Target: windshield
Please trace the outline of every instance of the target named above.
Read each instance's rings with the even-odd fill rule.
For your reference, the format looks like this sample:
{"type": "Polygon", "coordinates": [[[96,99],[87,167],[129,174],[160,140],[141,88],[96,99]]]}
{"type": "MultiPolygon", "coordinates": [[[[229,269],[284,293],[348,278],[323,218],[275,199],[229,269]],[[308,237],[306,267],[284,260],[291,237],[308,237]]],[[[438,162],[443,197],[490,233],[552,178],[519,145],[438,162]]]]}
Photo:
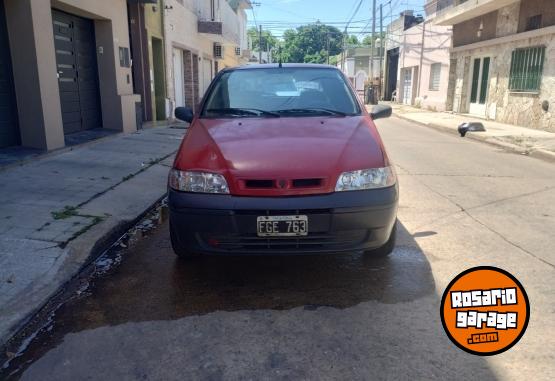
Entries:
{"type": "Polygon", "coordinates": [[[263,69],[234,70],[222,74],[213,88],[209,95],[202,114],[203,117],[263,116],[267,117],[284,116],[312,116],[317,114],[342,116],[349,115],[360,115],[360,110],[358,104],[340,72],[336,70],[325,68],[271,68],[263,69]]]}

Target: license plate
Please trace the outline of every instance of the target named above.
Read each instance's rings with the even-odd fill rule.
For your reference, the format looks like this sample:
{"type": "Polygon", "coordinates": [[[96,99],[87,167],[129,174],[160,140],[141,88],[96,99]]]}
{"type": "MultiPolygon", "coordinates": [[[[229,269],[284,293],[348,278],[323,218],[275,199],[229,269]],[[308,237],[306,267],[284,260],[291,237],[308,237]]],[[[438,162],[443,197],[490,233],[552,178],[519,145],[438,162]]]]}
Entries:
{"type": "Polygon", "coordinates": [[[294,216],[261,216],[257,217],[257,235],[263,237],[281,237],[302,236],[306,236],[308,233],[308,217],[305,215],[296,215],[294,216]]]}

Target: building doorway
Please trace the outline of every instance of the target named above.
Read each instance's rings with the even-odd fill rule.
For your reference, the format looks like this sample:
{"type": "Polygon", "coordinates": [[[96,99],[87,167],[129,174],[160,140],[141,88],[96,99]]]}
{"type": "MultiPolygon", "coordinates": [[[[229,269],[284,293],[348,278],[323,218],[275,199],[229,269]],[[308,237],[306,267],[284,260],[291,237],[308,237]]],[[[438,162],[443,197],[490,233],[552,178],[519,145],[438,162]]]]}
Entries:
{"type": "Polygon", "coordinates": [[[213,74],[212,65],[212,61],[208,59],[204,58],[202,60],[202,77],[201,98],[203,97],[210,84],[212,80],[212,72],[213,74]]]}
{"type": "Polygon", "coordinates": [[[152,37],[152,57],[151,80],[155,83],[151,83],[151,89],[154,93],[153,95],[155,108],[153,111],[154,120],[166,120],[166,114],[165,87],[164,60],[163,62],[164,53],[162,40],[158,38],[152,37]]]}
{"type": "Polygon", "coordinates": [[[412,91],[413,87],[412,68],[408,68],[406,69],[402,69],[402,103],[406,105],[412,105],[412,97],[413,93],[412,91]]]}
{"type": "Polygon", "coordinates": [[[354,83],[355,89],[357,93],[361,100],[364,100],[364,95],[365,85],[368,80],[368,75],[363,70],[357,72],[354,79],[354,83]]]}
{"type": "Polygon", "coordinates": [[[93,21],[56,10],[52,11],[56,57],[64,134],[68,134],[91,129],[102,127],[102,119],[99,89],[95,34],[93,21]]]}
{"type": "Polygon", "coordinates": [[[174,48],[173,53],[173,65],[174,81],[175,103],[175,107],[185,107],[185,100],[184,77],[184,69],[183,50],[174,48]]]}
{"type": "Polygon", "coordinates": [[[11,59],[5,13],[4,2],[0,2],[0,148],[19,145],[20,143],[20,138],[18,124],[18,118],[16,105],[12,71],[11,59]]]}
{"type": "Polygon", "coordinates": [[[386,81],[384,93],[384,100],[391,100],[393,93],[397,87],[397,80],[399,57],[399,48],[395,48],[387,51],[386,81]]]}
{"type": "Polygon", "coordinates": [[[470,78],[471,82],[470,87],[471,90],[469,100],[469,113],[477,116],[484,117],[486,116],[486,103],[488,92],[489,77],[490,57],[478,57],[473,59],[473,63],[471,69],[470,78]]]}

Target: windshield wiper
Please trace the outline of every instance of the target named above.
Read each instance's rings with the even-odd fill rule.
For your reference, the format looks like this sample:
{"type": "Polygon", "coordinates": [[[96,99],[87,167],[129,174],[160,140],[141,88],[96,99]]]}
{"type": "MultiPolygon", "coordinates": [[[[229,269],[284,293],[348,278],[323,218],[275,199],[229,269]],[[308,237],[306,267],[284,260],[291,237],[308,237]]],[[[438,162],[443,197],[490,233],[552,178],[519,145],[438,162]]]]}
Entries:
{"type": "Polygon", "coordinates": [[[347,114],[341,111],[324,108],[300,108],[296,109],[287,109],[275,111],[276,113],[283,114],[304,114],[302,113],[309,114],[324,114],[342,116],[346,116],[347,114]]]}
{"type": "Polygon", "coordinates": [[[281,117],[278,113],[252,108],[218,108],[216,109],[211,109],[205,110],[209,113],[224,115],[243,115],[262,116],[277,117],[281,117]]]}

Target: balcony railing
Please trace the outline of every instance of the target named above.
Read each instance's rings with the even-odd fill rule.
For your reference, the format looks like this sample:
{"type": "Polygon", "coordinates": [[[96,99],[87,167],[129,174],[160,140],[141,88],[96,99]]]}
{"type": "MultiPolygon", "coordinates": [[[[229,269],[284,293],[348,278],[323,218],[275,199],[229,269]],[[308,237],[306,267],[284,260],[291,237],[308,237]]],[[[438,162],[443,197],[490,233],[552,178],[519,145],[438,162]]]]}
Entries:
{"type": "Polygon", "coordinates": [[[240,28],[237,14],[233,10],[226,0],[197,0],[198,24],[198,32],[202,33],[215,42],[226,44],[240,45],[240,28]]]}
{"type": "Polygon", "coordinates": [[[456,0],[431,0],[426,3],[425,7],[425,13],[428,18],[433,18],[438,16],[446,12],[450,8],[451,8],[456,4],[456,0]]]}
{"type": "Polygon", "coordinates": [[[444,0],[436,0],[438,1],[431,0],[426,6],[426,11],[430,18],[434,17],[434,22],[439,25],[454,25],[491,12],[520,1],[521,0],[444,0]]]}

